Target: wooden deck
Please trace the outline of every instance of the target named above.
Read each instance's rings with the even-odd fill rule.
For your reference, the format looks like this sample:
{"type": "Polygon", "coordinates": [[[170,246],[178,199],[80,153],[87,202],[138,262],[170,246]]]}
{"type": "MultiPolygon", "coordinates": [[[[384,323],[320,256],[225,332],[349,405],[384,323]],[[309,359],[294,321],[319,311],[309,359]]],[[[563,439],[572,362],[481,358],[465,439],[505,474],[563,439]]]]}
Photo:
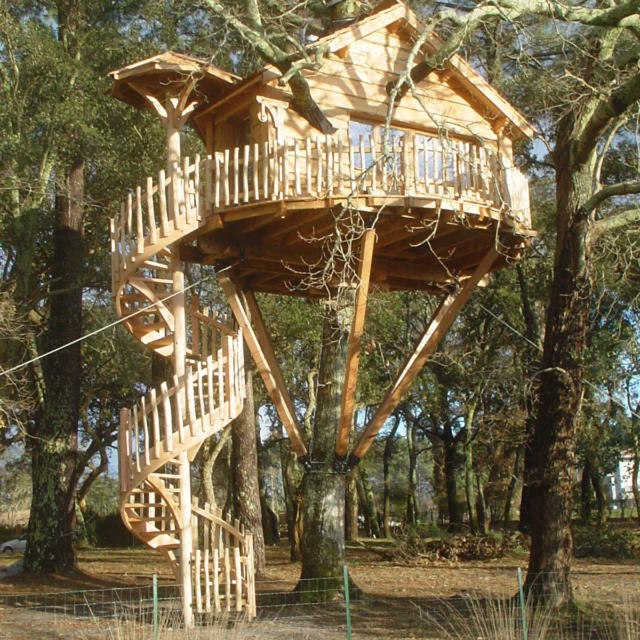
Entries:
{"type": "Polygon", "coordinates": [[[395,142],[384,148],[362,138],[353,145],[340,138],[320,137],[230,148],[193,161],[188,158],[167,177],[164,171],[130,194],[112,230],[114,274],[154,255],[158,249],[177,242],[182,260],[224,267],[233,264],[237,275],[256,291],[319,295],[323,292],[299,287],[305,272],[324,260],[323,239],[337,227],[347,228],[356,218],[368,226],[374,223],[377,239],[371,278],[373,285],[385,289],[433,289],[470,275],[491,246],[497,246],[501,255],[492,269],[517,256],[531,234],[528,182],[516,167],[504,167],[497,153],[472,143],[411,134],[403,143],[395,142]],[[171,198],[178,202],[172,219],[168,214],[171,198]]]}

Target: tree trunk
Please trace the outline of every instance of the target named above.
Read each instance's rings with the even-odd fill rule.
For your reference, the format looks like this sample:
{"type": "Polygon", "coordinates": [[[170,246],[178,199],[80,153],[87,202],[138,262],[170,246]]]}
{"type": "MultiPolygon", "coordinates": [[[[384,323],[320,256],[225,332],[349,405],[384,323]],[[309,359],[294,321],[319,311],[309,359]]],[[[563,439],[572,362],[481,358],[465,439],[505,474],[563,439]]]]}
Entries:
{"type": "Polygon", "coordinates": [[[417,498],[416,494],[417,488],[417,461],[418,455],[416,449],[416,425],[409,419],[406,426],[407,432],[408,460],[407,492],[406,509],[406,521],[409,528],[417,525],[418,519],[417,498]]]}
{"type": "Polygon", "coordinates": [[[383,454],[383,512],[382,519],[384,536],[391,539],[392,535],[389,523],[390,519],[391,493],[390,480],[390,466],[393,453],[393,447],[394,441],[400,422],[396,416],[393,428],[386,438],[383,454]]]}
{"type": "Polygon", "coordinates": [[[352,471],[347,478],[346,487],[345,526],[345,537],[347,541],[356,541],[358,538],[358,495],[356,477],[356,471],[352,471]]]}
{"type": "Polygon", "coordinates": [[[451,530],[459,530],[463,523],[462,518],[462,514],[459,508],[457,489],[457,461],[456,442],[451,432],[451,426],[445,426],[444,451],[445,482],[449,520],[449,526],[451,530]]]}
{"type": "Polygon", "coordinates": [[[583,525],[588,525],[591,520],[592,506],[591,473],[591,465],[589,457],[587,457],[583,469],[581,476],[581,521],[583,525]]]}
{"type": "MultiPolygon", "coordinates": [[[[524,455],[522,488],[520,506],[519,529],[522,533],[530,533],[530,519],[529,478],[532,473],[534,459],[531,445],[535,428],[535,407],[532,394],[528,393],[525,397],[526,418],[525,427],[524,455]]],[[[532,345],[541,345],[539,326],[533,305],[530,298],[529,289],[522,265],[519,263],[516,267],[519,285],[522,310],[523,317],[525,321],[525,336],[532,345]]],[[[525,360],[525,380],[532,380],[536,378],[539,365],[537,351],[527,348],[525,360]]]]}
{"type": "Polygon", "coordinates": [[[639,526],[640,524],[640,489],[638,485],[640,466],[640,449],[637,435],[634,437],[633,444],[634,442],[633,450],[634,454],[632,472],[632,491],[636,508],[636,514],[639,526]]]}
{"type": "MultiPolygon", "coordinates": [[[[77,343],[42,360],[45,385],[44,406],[32,439],[32,488],[33,492],[24,565],[26,572],[51,572],[68,571],[74,568],[76,559],[73,541],[73,532],[75,524],[75,491],[78,478],[77,460],[78,442],[78,424],[80,416],[80,390],[82,381],[81,344],[77,343]]],[[[84,168],[82,160],[72,166],[56,198],[57,223],[54,232],[54,247],[48,330],[44,346],[46,351],[79,338],[82,332],[82,271],[84,256],[83,227],[84,168]]]]}
{"type": "Polygon", "coordinates": [[[369,536],[376,538],[380,536],[378,513],[374,495],[370,484],[367,471],[361,465],[358,469],[358,474],[356,479],[358,484],[358,489],[361,494],[361,499],[366,508],[367,529],[369,536]]]}
{"type": "Polygon", "coordinates": [[[231,428],[232,451],[231,456],[231,470],[233,486],[233,509],[235,516],[245,528],[253,534],[255,565],[258,574],[263,573],[265,568],[265,553],[260,500],[258,472],[257,447],[252,378],[252,371],[248,370],[246,376],[246,395],[242,412],[232,423],[231,428]]]}
{"type": "Polygon", "coordinates": [[[258,474],[262,525],[264,544],[268,546],[277,544],[280,538],[279,531],[279,519],[277,513],[271,508],[266,491],[265,481],[265,477],[264,451],[258,453],[258,474]]]}
{"type": "Polygon", "coordinates": [[[583,356],[585,351],[587,322],[590,308],[591,286],[589,271],[589,220],[580,214],[580,207],[591,193],[593,154],[580,166],[572,166],[571,156],[575,145],[570,143],[574,121],[571,115],[558,124],[555,162],[558,227],[553,281],[547,313],[544,346],[537,398],[537,412],[532,445],[533,461],[530,485],[532,542],[526,584],[526,588],[552,605],[571,600],[570,564],[573,548],[570,526],[571,520],[571,499],[575,461],[575,436],[577,419],[580,413],[583,382],[583,356]]]}
{"type": "Polygon", "coordinates": [[[598,469],[595,465],[591,465],[591,480],[596,498],[596,508],[597,518],[596,522],[598,527],[602,527],[606,520],[606,501],[602,487],[600,474],[598,469]]]}
{"type": "Polygon", "coordinates": [[[520,472],[520,467],[522,456],[522,450],[519,446],[516,451],[512,474],[508,485],[503,512],[503,521],[505,529],[509,529],[511,522],[511,515],[513,498],[517,482],[520,472]]]}
{"type": "Polygon", "coordinates": [[[479,532],[486,536],[489,530],[489,516],[480,474],[476,472],[475,476],[476,480],[476,508],[479,532]]]}
{"type": "Polygon", "coordinates": [[[300,494],[299,496],[300,480],[296,476],[295,466],[296,464],[296,458],[290,447],[288,442],[283,437],[282,426],[279,422],[280,437],[281,435],[280,448],[280,457],[283,487],[283,492],[285,504],[287,523],[287,533],[290,546],[290,558],[292,562],[299,561],[301,556],[300,549],[300,538],[298,524],[299,508],[300,494]]]}
{"type": "Polygon", "coordinates": [[[311,467],[303,478],[303,526],[301,546],[302,566],[301,579],[296,588],[300,591],[322,592],[325,597],[327,589],[341,588],[345,556],[344,521],[345,493],[345,475],[334,473],[336,435],[340,417],[342,392],[346,371],[346,360],[348,341],[354,309],[354,296],[346,294],[339,301],[334,300],[326,304],[323,326],[322,349],[319,368],[317,402],[310,459],[311,467]]]}

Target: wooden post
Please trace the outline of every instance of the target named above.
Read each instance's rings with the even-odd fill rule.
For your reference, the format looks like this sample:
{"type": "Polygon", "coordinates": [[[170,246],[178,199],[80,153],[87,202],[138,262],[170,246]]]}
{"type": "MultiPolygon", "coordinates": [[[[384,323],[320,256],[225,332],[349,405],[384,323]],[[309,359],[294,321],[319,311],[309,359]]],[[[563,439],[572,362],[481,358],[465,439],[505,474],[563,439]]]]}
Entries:
{"type": "Polygon", "coordinates": [[[283,377],[276,359],[272,344],[253,294],[249,291],[244,291],[244,296],[251,318],[247,312],[241,298],[241,294],[229,277],[225,276],[219,276],[220,283],[238,323],[242,329],[243,335],[267,390],[273,402],[290,439],[292,447],[298,457],[305,456],[307,451],[302,439],[301,432],[296,420],[293,403],[287,392],[283,377]],[[256,324],[255,332],[251,323],[251,319],[256,324]]]}
{"type": "MultiPolygon", "coordinates": [[[[192,547],[190,466],[187,450],[179,454],[180,478],[180,485],[179,496],[182,519],[180,525],[180,569],[182,581],[183,603],[183,612],[186,626],[193,626],[191,570],[191,553],[192,547]]],[[[172,256],[171,263],[173,282],[173,293],[178,294],[173,297],[172,309],[174,317],[174,339],[173,368],[179,384],[176,393],[177,407],[185,408],[185,399],[186,325],[184,285],[184,275],[181,262],[176,256],[172,256]]]]}
{"type": "Polygon", "coordinates": [[[374,242],[375,242],[375,229],[367,229],[362,237],[358,270],[358,289],[356,294],[355,309],[349,339],[346,372],[342,396],[340,419],[336,447],[336,456],[343,459],[347,452],[350,429],[353,415],[355,391],[357,380],[362,335],[365,319],[374,242]]]}
{"type": "Polygon", "coordinates": [[[376,436],[386,421],[398,404],[402,396],[422,369],[428,358],[433,352],[461,309],[468,300],[479,281],[487,274],[498,255],[495,249],[491,248],[469,279],[465,281],[458,293],[446,295],[413,352],[406,362],[393,385],[388,391],[376,413],[361,435],[351,455],[359,461],[369,449],[376,436]]]}

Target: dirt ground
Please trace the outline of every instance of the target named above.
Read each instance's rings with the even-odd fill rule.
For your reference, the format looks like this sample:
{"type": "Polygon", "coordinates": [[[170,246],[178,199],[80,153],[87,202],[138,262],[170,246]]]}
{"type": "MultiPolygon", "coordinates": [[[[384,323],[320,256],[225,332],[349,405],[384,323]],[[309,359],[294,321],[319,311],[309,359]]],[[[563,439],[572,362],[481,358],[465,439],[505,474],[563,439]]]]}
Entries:
{"type": "MultiPolygon", "coordinates": [[[[512,554],[505,558],[479,562],[400,562],[383,558],[384,543],[377,542],[369,545],[351,545],[346,552],[351,577],[362,592],[359,597],[356,593],[352,608],[353,638],[421,638],[434,637],[426,620],[441,619],[468,600],[468,596],[509,597],[517,593],[517,568],[526,569],[526,554],[512,554]]],[[[137,549],[87,549],[79,551],[79,570],[71,576],[50,576],[45,579],[21,575],[0,580],[0,638],[40,640],[59,638],[147,638],[148,628],[124,632],[120,628],[114,632],[105,621],[79,620],[59,615],[52,620],[51,613],[39,613],[13,607],[7,598],[19,594],[33,594],[114,588],[150,584],[153,574],[157,572],[160,584],[170,584],[172,578],[162,556],[149,550],[137,549]]],[[[282,604],[285,600],[280,605],[259,608],[259,624],[237,626],[230,630],[192,637],[223,637],[230,640],[268,637],[274,639],[306,638],[328,640],[345,637],[345,610],[342,602],[306,607],[282,604]]],[[[623,595],[640,598],[640,558],[636,561],[608,562],[576,560],[573,569],[573,580],[578,597],[591,601],[618,603],[623,595]]],[[[287,547],[269,548],[267,572],[257,583],[257,592],[289,592],[297,582],[300,566],[289,561],[287,547]]],[[[0,557],[0,572],[16,558],[0,557]]]]}

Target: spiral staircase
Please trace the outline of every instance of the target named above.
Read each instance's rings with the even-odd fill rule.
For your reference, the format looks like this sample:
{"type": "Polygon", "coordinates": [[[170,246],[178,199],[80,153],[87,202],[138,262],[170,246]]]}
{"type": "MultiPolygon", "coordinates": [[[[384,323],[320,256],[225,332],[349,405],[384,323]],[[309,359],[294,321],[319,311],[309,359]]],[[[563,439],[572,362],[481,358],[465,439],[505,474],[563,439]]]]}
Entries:
{"type": "Polygon", "coordinates": [[[175,254],[179,241],[197,228],[202,216],[199,182],[199,158],[192,165],[187,157],[181,168],[174,167],[168,178],[161,170],[155,183],[151,177],[127,197],[119,216],[111,220],[112,284],[116,310],[126,329],[149,350],[173,360],[174,376],[140,398],[133,407],[121,410],[118,441],[119,455],[120,510],[125,525],[142,542],[165,555],[182,587],[185,621],[191,624],[194,615],[227,611],[244,612],[249,619],[255,615],[255,591],[252,535],[236,522],[222,516],[221,511],[191,499],[190,465],[204,441],[219,432],[242,411],[244,394],[243,334],[201,307],[197,296],[192,294],[188,305],[180,261],[175,254]]]}

